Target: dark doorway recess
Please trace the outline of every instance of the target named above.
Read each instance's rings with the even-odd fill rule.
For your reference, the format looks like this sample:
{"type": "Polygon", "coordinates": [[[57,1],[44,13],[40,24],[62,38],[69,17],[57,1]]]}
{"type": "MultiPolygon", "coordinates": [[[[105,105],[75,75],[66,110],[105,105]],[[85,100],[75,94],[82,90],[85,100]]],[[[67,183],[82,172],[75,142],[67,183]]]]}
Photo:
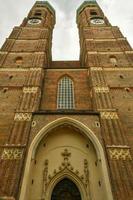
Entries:
{"type": "Polygon", "coordinates": [[[57,184],[53,190],[51,200],[81,200],[81,196],[79,191],[77,187],[72,181],[67,178],[66,178],[62,180],[58,183],[57,184]]]}

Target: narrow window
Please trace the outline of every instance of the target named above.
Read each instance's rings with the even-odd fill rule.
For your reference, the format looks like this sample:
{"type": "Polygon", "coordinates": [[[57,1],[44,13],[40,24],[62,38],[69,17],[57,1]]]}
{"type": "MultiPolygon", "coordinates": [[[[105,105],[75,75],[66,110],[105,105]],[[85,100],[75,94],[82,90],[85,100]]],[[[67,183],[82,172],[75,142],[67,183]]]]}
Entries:
{"type": "Polygon", "coordinates": [[[68,77],[66,76],[64,77],[59,81],[58,86],[58,90],[57,105],[58,103],[57,108],[60,109],[74,109],[74,90],[73,81],[68,77]]]}

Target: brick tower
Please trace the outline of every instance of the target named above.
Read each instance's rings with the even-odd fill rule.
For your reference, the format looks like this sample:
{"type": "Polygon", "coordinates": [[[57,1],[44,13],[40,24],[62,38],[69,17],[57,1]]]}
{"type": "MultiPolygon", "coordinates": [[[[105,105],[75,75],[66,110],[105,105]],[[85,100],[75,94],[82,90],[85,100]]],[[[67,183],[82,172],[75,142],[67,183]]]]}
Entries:
{"type": "Polygon", "coordinates": [[[133,83],[132,79],[133,65],[133,52],[131,47],[120,31],[118,27],[111,25],[99,6],[96,1],[91,0],[83,3],[77,11],[77,24],[79,29],[80,45],[80,61],[52,61],[51,51],[52,43],[52,33],[55,22],[55,12],[51,5],[45,1],[37,1],[21,25],[14,28],[11,34],[2,47],[0,53],[0,100],[1,98],[0,111],[0,200],[57,200],[61,199],[66,200],[133,200],[133,175],[132,171],[133,165],[132,156],[133,134],[133,113],[132,109],[133,95],[133,83]]]}

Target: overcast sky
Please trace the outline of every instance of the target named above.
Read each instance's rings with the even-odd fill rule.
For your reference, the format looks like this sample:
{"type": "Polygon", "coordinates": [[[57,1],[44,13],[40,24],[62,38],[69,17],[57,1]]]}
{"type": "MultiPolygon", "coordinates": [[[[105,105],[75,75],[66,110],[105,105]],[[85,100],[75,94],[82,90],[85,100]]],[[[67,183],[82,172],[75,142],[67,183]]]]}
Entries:
{"type": "MultiPolygon", "coordinates": [[[[79,60],[79,41],[78,32],[76,24],[76,9],[80,6],[83,1],[81,0],[49,0],[49,3],[55,8],[56,12],[56,25],[54,30],[53,39],[53,49],[52,47],[53,55],[53,60],[79,60]]],[[[108,18],[112,25],[119,26],[121,30],[125,37],[127,37],[132,47],[133,45],[133,0],[97,0],[97,1],[108,18]]],[[[14,26],[19,26],[24,18],[28,13],[31,8],[35,2],[35,0],[0,0],[0,46],[2,45],[6,37],[8,37],[11,31],[14,26]]]]}

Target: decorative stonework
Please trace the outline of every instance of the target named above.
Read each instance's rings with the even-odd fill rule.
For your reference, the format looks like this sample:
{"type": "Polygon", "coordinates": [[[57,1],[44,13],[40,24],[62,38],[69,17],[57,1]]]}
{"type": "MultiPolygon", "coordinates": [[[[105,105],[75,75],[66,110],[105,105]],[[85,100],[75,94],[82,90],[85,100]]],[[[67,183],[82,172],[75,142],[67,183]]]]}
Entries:
{"type": "Polygon", "coordinates": [[[23,93],[37,93],[38,87],[24,87],[23,89],[23,93]]]}
{"type": "Polygon", "coordinates": [[[91,71],[102,71],[103,70],[102,67],[91,67],[91,69],[90,67],[91,71]]]}
{"type": "Polygon", "coordinates": [[[44,163],[43,177],[43,181],[44,185],[43,183],[42,194],[42,199],[45,199],[46,192],[47,188],[48,180],[48,163],[49,163],[47,159],[46,159],[44,163]]]}
{"type": "Polygon", "coordinates": [[[16,113],[14,119],[16,121],[31,121],[32,115],[31,113],[16,113]]]}
{"type": "Polygon", "coordinates": [[[100,112],[101,118],[104,119],[118,119],[118,116],[116,112],[100,112]]]}
{"type": "Polygon", "coordinates": [[[109,88],[107,87],[94,87],[94,91],[97,93],[108,93],[109,92],[109,88]]]}
{"type": "MultiPolygon", "coordinates": [[[[67,170],[69,172],[71,172],[77,176],[83,181],[85,181],[86,178],[87,180],[86,174],[82,175],[80,175],[80,173],[77,169],[73,169],[75,168],[71,165],[71,163],[69,159],[71,156],[71,152],[68,151],[68,149],[64,149],[64,150],[61,154],[63,158],[63,161],[59,167],[53,171],[53,175],[48,175],[49,181],[56,175],[62,171],[67,170]]],[[[88,164],[86,165],[84,165],[87,171],[88,164]]],[[[86,162],[88,162],[87,159],[86,162]]]]}
{"type": "Polygon", "coordinates": [[[19,148],[5,148],[3,151],[1,158],[1,159],[6,160],[14,160],[21,159],[23,154],[23,150],[19,148]]]}
{"type": "Polygon", "coordinates": [[[30,68],[31,71],[41,71],[42,68],[30,68]]]}
{"type": "Polygon", "coordinates": [[[111,159],[114,160],[132,160],[132,158],[130,152],[130,148],[129,147],[121,146],[111,146],[106,148],[108,148],[108,151],[111,159]]]}
{"type": "Polygon", "coordinates": [[[64,157],[64,161],[69,159],[69,158],[71,155],[70,151],[69,153],[67,149],[65,149],[63,153],[62,151],[61,155],[64,157]]]}
{"type": "Polygon", "coordinates": [[[64,150],[61,154],[63,158],[63,161],[56,170],[55,168],[52,174],[48,174],[48,169],[49,161],[47,160],[46,159],[44,163],[43,180],[42,198],[43,200],[47,199],[46,198],[47,191],[49,187],[50,182],[56,177],[59,175],[61,175],[65,172],[67,174],[71,174],[71,176],[76,176],[84,185],[86,189],[87,196],[90,197],[91,197],[90,190],[89,172],[88,162],[86,158],[85,160],[84,158],[83,167],[84,174],[80,174],[80,172],[71,165],[71,161],[69,159],[71,156],[71,152],[68,151],[68,149],[64,149],[64,150]]]}
{"type": "Polygon", "coordinates": [[[90,183],[89,185],[90,181],[89,168],[87,159],[84,159],[84,171],[85,179],[85,183],[87,190],[88,195],[86,195],[90,197],[90,199],[92,199],[91,196],[90,187],[90,183]]]}

